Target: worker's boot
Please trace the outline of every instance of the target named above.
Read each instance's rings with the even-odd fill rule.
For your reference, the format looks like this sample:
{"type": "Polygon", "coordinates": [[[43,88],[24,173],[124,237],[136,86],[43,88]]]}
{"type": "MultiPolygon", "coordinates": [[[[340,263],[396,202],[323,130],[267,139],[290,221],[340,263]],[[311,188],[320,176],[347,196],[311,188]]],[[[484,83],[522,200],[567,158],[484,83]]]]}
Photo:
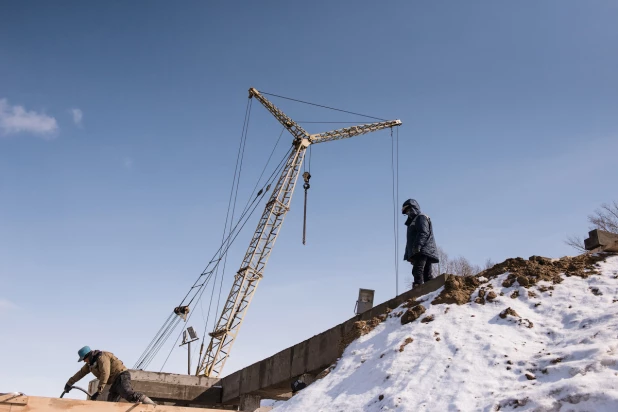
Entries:
{"type": "Polygon", "coordinates": [[[138,401],[144,404],[156,405],[156,403],[150,399],[150,398],[145,395],[142,395],[138,401]]]}

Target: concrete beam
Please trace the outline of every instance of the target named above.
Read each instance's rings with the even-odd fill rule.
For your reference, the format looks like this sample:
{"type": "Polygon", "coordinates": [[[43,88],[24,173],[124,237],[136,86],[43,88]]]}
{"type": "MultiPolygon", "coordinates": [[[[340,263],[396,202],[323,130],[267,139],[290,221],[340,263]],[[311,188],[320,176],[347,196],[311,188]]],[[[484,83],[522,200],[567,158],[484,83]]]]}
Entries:
{"type": "MultiPolygon", "coordinates": [[[[130,370],[133,388],[137,391],[142,392],[157,402],[183,406],[212,406],[228,408],[238,405],[252,411],[259,406],[259,399],[288,400],[291,396],[291,383],[298,378],[307,379],[320,373],[334,363],[342,354],[344,337],[354,330],[354,323],[360,320],[368,320],[386,314],[389,309],[394,309],[410,298],[416,298],[436,290],[444,285],[446,276],[442,275],[419,287],[402,294],[313,337],[281,351],[270,357],[231,374],[220,380],[211,378],[134,370],[130,370]]],[[[89,391],[94,392],[99,381],[90,381],[89,391]]],[[[108,386],[101,397],[107,397],[108,386]]]]}
{"type": "Polygon", "coordinates": [[[614,234],[612,233],[596,229],[589,232],[589,237],[584,240],[585,249],[591,251],[597,249],[608,252],[618,252],[618,234],[614,234]]]}
{"type": "Polygon", "coordinates": [[[227,404],[231,403],[238,404],[242,395],[256,395],[266,399],[289,399],[291,382],[300,376],[306,374],[316,375],[334,363],[341,355],[343,337],[353,330],[355,321],[368,320],[387,313],[387,309],[394,309],[410,298],[416,298],[439,289],[445,284],[446,275],[441,275],[420,287],[407,291],[400,295],[313,337],[221,379],[220,385],[223,389],[222,403],[227,404]]]}
{"type": "MultiPolygon", "coordinates": [[[[155,401],[161,403],[168,403],[180,406],[201,405],[199,406],[221,404],[221,387],[218,385],[219,379],[200,376],[182,375],[166,373],[137,370],[130,370],[132,386],[134,390],[145,394],[155,401]]],[[[89,383],[89,393],[95,392],[98,384],[98,380],[94,380],[89,383]]],[[[109,388],[108,384],[102,394],[102,399],[106,399],[109,388]]]]}
{"type": "Polygon", "coordinates": [[[240,395],[240,411],[247,412],[253,412],[257,411],[260,407],[261,397],[258,395],[240,395]]]}

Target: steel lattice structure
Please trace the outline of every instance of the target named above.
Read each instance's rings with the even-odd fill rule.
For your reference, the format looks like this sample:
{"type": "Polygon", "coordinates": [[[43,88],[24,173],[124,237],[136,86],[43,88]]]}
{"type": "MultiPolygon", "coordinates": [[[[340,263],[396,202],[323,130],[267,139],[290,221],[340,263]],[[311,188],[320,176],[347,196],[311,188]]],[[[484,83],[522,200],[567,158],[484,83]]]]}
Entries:
{"type": "Polygon", "coordinates": [[[214,331],[210,333],[211,339],[206,352],[195,374],[211,377],[219,377],[240,329],[245,315],[260,281],[287,212],[289,208],[306,150],[311,144],[347,138],[401,125],[400,119],[361,125],[311,135],[252,87],[249,91],[249,98],[255,98],[294,136],[293,149],[287,159],[277,183],[274,188],[249,245],[240,268],[235,276],[233,285],[214,331]]]}

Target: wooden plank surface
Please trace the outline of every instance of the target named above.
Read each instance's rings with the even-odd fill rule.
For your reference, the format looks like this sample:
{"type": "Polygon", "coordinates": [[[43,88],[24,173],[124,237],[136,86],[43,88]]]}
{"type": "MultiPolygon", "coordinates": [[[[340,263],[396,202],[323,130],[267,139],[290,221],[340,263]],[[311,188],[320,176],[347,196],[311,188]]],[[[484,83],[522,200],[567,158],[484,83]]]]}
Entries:
{"type": "Polygon", "coordinates": [[[12,404],[23,405],[27,404],[28,400],[28,396],[12,393],[8,393],[10,394],[0,394],[0,404],[12,404]]]}
{"type": "Polygon", "coordinates": [[[222,412],[218,409],[210,409],[168,406],[161,405],[155,406],[151,405],[124,403],[116,403],[110,402],[67,399],[26,396],[22,396],[27,402],[19,404],[14,403],[0,402],[0,412],[63,412],[67,411],[74,412],[171,412],[222,412]]]}

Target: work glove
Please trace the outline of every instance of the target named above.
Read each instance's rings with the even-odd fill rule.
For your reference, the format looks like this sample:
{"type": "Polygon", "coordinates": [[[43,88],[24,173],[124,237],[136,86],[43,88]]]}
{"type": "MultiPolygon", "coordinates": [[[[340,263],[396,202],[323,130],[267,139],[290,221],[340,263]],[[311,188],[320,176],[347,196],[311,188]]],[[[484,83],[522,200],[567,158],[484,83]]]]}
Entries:
{"type": "Polygon", "coordinates": [[[64,392],[69,393],[71,391],[72,387],[71,385],[67,384],[65,384],[64,388],[64,392]]]}
{"type": "Polygon", "coordinates": [[[95,401],[97,400],[100,395],[100,392],[98,391],[91,395],[90,400],[95,401]]]}

